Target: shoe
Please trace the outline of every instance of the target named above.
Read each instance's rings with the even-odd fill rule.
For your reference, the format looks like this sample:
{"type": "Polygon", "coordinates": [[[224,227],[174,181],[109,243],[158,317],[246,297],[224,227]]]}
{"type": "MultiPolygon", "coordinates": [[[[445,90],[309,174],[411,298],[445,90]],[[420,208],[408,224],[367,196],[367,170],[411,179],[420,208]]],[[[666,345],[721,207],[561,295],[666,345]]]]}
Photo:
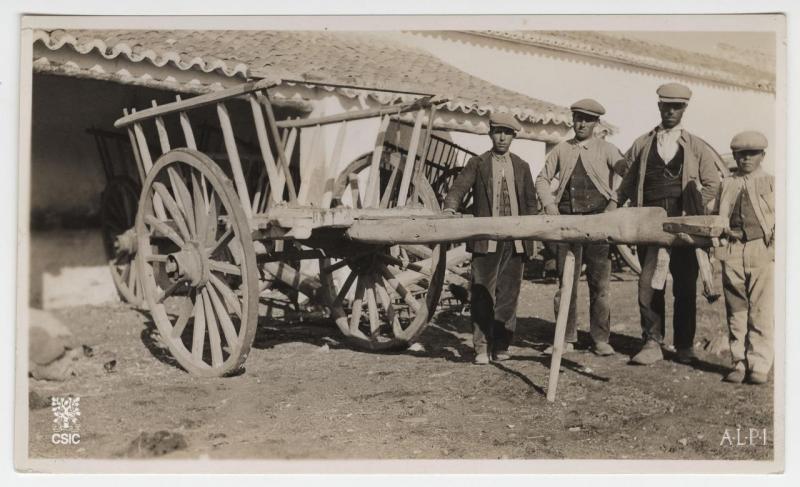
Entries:
{"type": "Polygon", "coordinates": [[[482,353],[478,353],[475,357],[473,363],[477,365],[486,365],[490,363],[490,361],[488,353],[484,352],[482,353]]]}
{"type": "MultiPolygon", "coordinates": [[[[566,342],[564,345],[563,352],[562,350],[562,355],[564,354],[571,353],[575,351],[575,347],[573,343],[571,342],[566,342]]],[[[543,354],[548,355],[552,355],[554,351],[554,347],[552,345],[548,347],[543,351],[543,354]]]]}
{"type": "Polygon", "coordinates": [[[732,371],[725,376],[723,380],[730,383],[741,383],[744,381],[746,372],[745,367],[743,362],[737,362],[733,371],[732,371]]]}
{"type": "Polygon", "coordinates": [[[753,371],[750,371],[748,378],[748,383],[756,385],[760,385],[764,384],[768,382],[768,376],[766,373],[762,373],[753,371]]]}
{"type": "Polygon", "coordinates": [[[593,345],[592,350],[596,355],[601,356],[608,356],[613,355],[616,353],[612,346],[607,342],[598,342],[593,345]]]}
{"type": "Polygon", "coordinates": [[[660,344],[653,340],[648,340],[643,347],[640,352],[635,355],[631,360],[632,364],[643,365],[650,365],[663,359],[663,355],[660,344]]]}
{"type": "Polygon", "coordinates": [[[693,348],[682,348],[677,350],[675,360],[679,363],[689,365],[697,361],[697,357],[693,348]]]}
{"type": "Polygon", "coordinates": [[[501,351],[495,353],[493,361],[496,362],[501,362],[509,360],[511,358],[511,354],[507,351],[501,351]]]}

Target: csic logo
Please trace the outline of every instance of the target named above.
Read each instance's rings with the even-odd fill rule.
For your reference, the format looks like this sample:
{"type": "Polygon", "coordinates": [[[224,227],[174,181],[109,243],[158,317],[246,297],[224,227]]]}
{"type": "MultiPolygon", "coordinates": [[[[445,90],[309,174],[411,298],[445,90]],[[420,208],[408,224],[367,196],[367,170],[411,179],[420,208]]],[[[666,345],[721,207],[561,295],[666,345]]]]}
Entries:
{"type": "Polygon", "coordinates": [[[53,426],[53,434],[50,441],[54,444],[73,445],[80,443],[80,426],[79,417],[81,416],[80,409],[80,397],[65,396],[67,397],[51,397],[51,409],[54,415],[53,426]]]}

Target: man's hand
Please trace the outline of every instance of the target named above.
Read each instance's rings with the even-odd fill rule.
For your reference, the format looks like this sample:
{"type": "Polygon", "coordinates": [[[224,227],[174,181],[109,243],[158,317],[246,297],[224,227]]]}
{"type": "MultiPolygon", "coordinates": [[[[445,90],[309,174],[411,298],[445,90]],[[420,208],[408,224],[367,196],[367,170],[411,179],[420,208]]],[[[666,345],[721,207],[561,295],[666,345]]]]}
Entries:
{"type": "Polygon", "coordinates": [[[457,213],[457,211],[455,209],[451,208],[445,208],[444,210],[443,208],[443,213],[449,215],[456,215],[457,213]]]}
{"type": "Polygon", "coordinates": [[[551,205],[547,205],[544,209],[546,215],[554,216],[560,214],[556,205],[554,204],[549,204],[551,205]]]}
{"type": "Polygon", "coordinates": [[[609,201],[609,202],[604,210],[604,212],[608,212],[616,210],[618,206],[617,202],[612,200],[613,201],[609,201]]]}

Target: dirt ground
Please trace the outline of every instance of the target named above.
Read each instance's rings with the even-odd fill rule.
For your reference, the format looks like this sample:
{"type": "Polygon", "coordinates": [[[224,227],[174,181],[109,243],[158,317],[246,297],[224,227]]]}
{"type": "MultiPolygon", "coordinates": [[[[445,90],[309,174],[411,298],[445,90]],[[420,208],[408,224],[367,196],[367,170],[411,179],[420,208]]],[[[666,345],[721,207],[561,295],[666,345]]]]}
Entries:
{"type": "MultiPolygon", "coordinates": [[[[441,311],[422,336],[417,350],[398,353],[367,353],[348,346],[331,322],[278,323],[262,321],[243,374],[223,379],[196,379],[176,366],[154,338],[155,328],[148,315],[124,305],[65,309],[55,312],[91,350],[91,357],[82,358],[81,375],[61,383],[30,380],[30,389],[44,400],[42,406],[30,406],[29,449],[32,458],[111,458],[161,455],[165,458],[312,459],[610,458],[617,459],[771,459],[773,455],[773,386],[732,385],[721,382],[729,359],[703,351],[702,344],[718,336],[725,325],[723,300],[711,306],[698,297],[698,343],[701,361],[693,367],[666,360],[645,368],[626,364],[640,343],[635,281],[631,275],[615,275],[612,285],[612,344],[619,352],[616,356],[600,358],[584,350],[565,356],[555,404],[545,401],[549,360],[542,352],[554,333],[552,302],[555,282],[524,282],[512,360],[488,366],[472,365],[470,322],[453,309],[441,311]],[[80,445],[56,445],[51,442],[53,416],[48,396],[80,396],[80,445]],[[752,445],[736,446],[736,427],[745,435],[750,428],[767,431],[766,446],[760,439],[752,445]],[[149,435],[166,430],[165,437],[148,444],[149,435]],[[733,445],[722,440],[728,429],[733,445]],[[115,359],[115,367],[102,367],[115,359]]],[[[586,284],[580,283],[579,316],[582,341],[588,342],[587,324],[588,304],[586,284]]]]}

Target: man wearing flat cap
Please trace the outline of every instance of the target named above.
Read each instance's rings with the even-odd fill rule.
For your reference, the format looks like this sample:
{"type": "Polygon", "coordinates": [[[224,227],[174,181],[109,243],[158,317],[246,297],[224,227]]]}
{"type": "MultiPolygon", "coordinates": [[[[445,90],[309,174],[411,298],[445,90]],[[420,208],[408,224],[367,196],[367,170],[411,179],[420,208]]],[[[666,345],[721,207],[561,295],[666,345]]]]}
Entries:
{"type": "MultiPolygon", "coordinates": [[[[488,364],[490,360],[501,361],[509,358],[508,350],[516,325],[516,312],[524,265],[523,256],[530,258],[535,254],[533,241],[508,241],[476,240],[467,243],[467,250],[472,253],[471,310],[476,364],[488,364]]],[[[459,210],[465,197],[471,191],[473,201],[472,212],[475,217],[518,216],[537,213],[537,202],[529,164],[508,150],[521,126],[511,113],[493,113],[490,118],[489,134],[493,149],[471,158],[455,180],[444,202],[444,211],[453,213],[459,210]]]]}
{"type": "MultiPolygon", "coordinates": [[[[657,88],[658,102],[661,122],[658,126],[636,139],[625,155],[629,168],[619,187],[617,201],[610,201],[608,209],[612,210],[630,200],[632,206],[663,207],[669,216],[702,215],[717,192],[721,179],[717,168],[723,165],[716,151],[702,139],[684,129],[681,121],[692,94],[690,88],[677,83],[668,83],[657,88]]],[[[674,311],[673,320],[674,341],[677,362],[689,364],[696,360],[693,344],[696,330],[696,283],[699,269],[693,247],[675,247],[669,250],[653,246],[637,246],[638,257],[642,265],[638,288],[638,297],[644,346],[632,359],[633,364],[647,365],[663,359],[662,344],[665,333],[665,289],[653,289],[653,280],[663,256],[667,256],[673,280],[674,311]]]]}
{"type": "Polygon", "coordinates": [[[725,297],[730,346],[734,369],[724,379],[729,382],[740,383],[746,380],[754,384],[765,384],[773,361],[773,284],[775,220],[774,215],[774,177],[760,169],[767,146],[767,138],[762,134],[753,130],[737,134],[730,144],[738,169],[737,173],[722,182],[715,206],[716,213],[726,218],[728,246],[715,249],[715,255],[722,262],[723,288],[725,297]]]}
{"type": "MultiPolygon", "coordinates": [[[[574,137],[557,145],[548,155],[544,166],[536,179],[535,187],[547,215],[569,214],[574,215],[598,214],[604,211],[610,200],[616,200],[614,178],[615,174],[623,175],[626,169],[620,150],[612,144],[594,136],[594,130],[605,110],[600,103],[592,99],[582,99],[571,105],[574,137]],[[553,178],[558,178],[559,183],[554,193],[551,188],[553,178]]],[[[586,273],[590,299],[590,321],[589,328],[592,341],[591,349],[598,355],[614,355],[614,350],[609,343],[610,330],[609,283],[611,268],[608,243],[584,244],[577,248],[575,254],[576,263],[565,338],[565,354],[573,351],[578,340],[576,315],[577,307],[577,292],[582,263],[586,262],[586,273]]],[[[557,260],[559,277],[562,271],[567,249],[567,244],[559,244],[557,260]]],[[[554,306],[557,312],[561,296],[559,287],[554,298],[554,306]]],[[[552,354],[552,346],[544,352],[552,354]]]]}

